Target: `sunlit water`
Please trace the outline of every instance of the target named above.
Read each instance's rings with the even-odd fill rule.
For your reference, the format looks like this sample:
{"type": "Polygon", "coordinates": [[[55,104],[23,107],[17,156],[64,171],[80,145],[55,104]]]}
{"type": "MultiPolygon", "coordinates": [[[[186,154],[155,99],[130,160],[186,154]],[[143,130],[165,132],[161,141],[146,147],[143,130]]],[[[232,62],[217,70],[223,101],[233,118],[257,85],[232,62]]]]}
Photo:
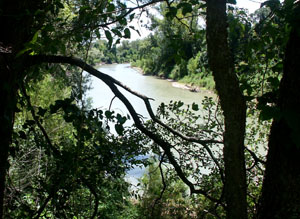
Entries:
{"type": "MultiPolygon", "coordinates": [[[[194,102],[200,105],[205,96],[212,96],[214,95],[207,91],[203,91],[196,93],[179,88],[174,87],[169,81],[150,76],[145,76],[128,65],[130,64],[114,64],[110,65],[104,65],[99,68],[100,71],[109,75],[120,81],[135,91],[146,96],[155,99],[151,102],[154,113],[161,102],[168,103],[172,100],[177,101],[181,100],[186,104],[191,104],[194,102]]],[[[92,88],[88,94],[93,100],[92,107],[97,108],[108,109],[114,96],[111,90],[101,81],[93,76],[92,81],[92,88]]],[[[142,100],[121,89],[138,113],[149,119],[149,116],[142,100]]],[[[134,184],[137,184],[137,178],[141,177],[144,172],[144,168],[137,167],[128,172],[127,178],[134,184]]],[[[129,113],[121,101],[116,98],[112,101],[111,110],[125,115],[129,113]]],[[[127,125],[133,124],[130,121],[127,125]]]]}

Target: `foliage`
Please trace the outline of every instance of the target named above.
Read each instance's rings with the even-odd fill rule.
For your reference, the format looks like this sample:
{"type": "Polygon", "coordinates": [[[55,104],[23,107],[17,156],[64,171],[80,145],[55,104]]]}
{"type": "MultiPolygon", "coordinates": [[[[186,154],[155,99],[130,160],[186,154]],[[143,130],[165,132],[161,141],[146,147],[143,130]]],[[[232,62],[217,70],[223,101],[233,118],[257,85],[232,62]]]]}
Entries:
{"type": "MultiPolygon", "coordinates": [[[[124,175],[133,165],[147,162],[136,157],[147,153],[149,140],[134,127],[125,127],[126,117],[104,109],[90,109],[89,100],[85,99],[88,78],[75,68],[28,62],[29,58],[45,55],[77,56],[94,65],[101,63],[128,62],[143,69],[145,73],[213,89],[214,85],[208,66],[206,42],[206,30],[198,23],[206,4],[196,1],[166,1],[157,8],[163,19],[151,16],[153,33],[145,39],[132,42],[121,41],[122,37],[128,39],[135,28],[129,24],[135,17],[133,11],[147,7],[154,2],[140,1],[145,5],[129,6],[122,1],[70,1],[56,0],[51,2],[39,1],[18,2],[15,7],[7,1],[1,2],[0,20],[5,22],[0,44],[1,59],[1,90],[4,94],[1,109],[1,122],[6,122],[1,130],[5,142],[1,144],[1,202],[3,198],[5,175],[7,169],[4,208],[5,218],[37,218],[41,217],[70,218],[102,217],[107,218],[128,218],[153,214],[157,217],[169,218],[178,217],[224,217],[226,209],[224,194],[223,119],[218,105],[210,98],[206,98],[202,106],[205,112],[198,113],[200,108],[196,103],[186,107],[181,101],[160,105],[157,116],[170,127],[166,129],[153,120],[146,124],[148,129],[157,134],[165,143],[169,143],[175,160],[185,175],[191,179],[199,194],[187,199],[185,186],[177,179],[170,158],[166,158],[163,150],[155,143],[152,149],[166,166],[166,171],[156,172],[153,164],[149,166],[149,173],[141,180],[144,190],[139,213],[131,201],[124,175]],[[198,142],[173,135],[172,129],[186,136],[198,137],[198,142]],[[162,175],[165,175],[165,182],[169,187],[158,201],[163,190],[162,175]],[[8,149],[10,169],[6,168],[8,149]],[[154,205],[155,200],[162,204],[160,208],[154,205]],[[118,135],[110,133],[113,127],[118,135]],[[13,124],[13,132],[7,124],[13,124]],[[200,143],[199,138],[208,140],[200,143]]],[[[267,137],[271,120],[278,121],[285,116],[278,105],[280,82],[283,70],[285,49],[292,28],[297,29],[295,10],[298,1],[285,1],[269,0],[262,4],[262,8],[253,15],[249,15],[244,11],[228,7],[229,41],[234,69],[238,76],[240,88],[248,105],[248,118],[245,142],[246,149],[245,154],[249,216],[256,216],[263,178],[267,137]]],[[[292,120],[292,130],[298,126],[292,120]]]]}
{"type": "MultiPolygon", "coordinates": [[[[179,79],[189,74],[193,74],[195,72],[188,72],[187,65],[188,61],[195,56],[201,50],[201,46],[205,37],[205,32],[198,29],[197,24],[198,18],[196,17],[198,6],[191,11],[189,7],[182,4],[178,4],[178,19],[171,17],[168,8],[167,4],[161,4],[157,11],[163,16],[163,19],[159,19],[154,16],[150,17],[152,21],[150,29],[155,32],[145,39],[130,43],[137,50],[129,55],[132,64],[141,68],[142,68],[145,74],[155,75],[166,78],[179,79]],[[191,18],[184,17],[188,14],[191,18]]],[[[201,54],[204,56],[205,52],[201,54]]]]}
{"type": "MultiPolygon", "coordinates": [[[[187,195],[187,189],[184,183],[178,179],[165,179],[166,188],[163,188],[161,173],[159,169],[157,160],[153,158],[152,163],[148,166],[147,171],[140,180],[141,184],[142,194],[141,199],[139,203],[140,207],[140,214],[142,218],[191,218],[191,210],[187,209],[188,204],[190,204],[187,195]],[[162,191],[163,191],[162,197],[160,198],[162,191]]],[[[166,177],[167,173],[168,172],[165,166],[163,173],[166,177]]]]}
{"type": "MultiPolygon", "coordinates": [[[[6,218],[45,217],[88,217],[101,215],[106,218],[117,218],[122,210],[124,216],[131,206],[128,188],[129,184],[123,180],[123,176],[134,164],[143,163],[143,160],[137,160],[136,157],[147,152],[146,148],[141,147],[146,141],[144,137],[134,129],[123,127],[126,118],[109,111],[81,109],[75,104],[70,92],[70,88],[66,88],[60,79],[45,74],[45,78],[38,83],[30,84],[30,105],[20,101],[20,108],[21,112],[16,115],[14,134],[14,142],[10,152],[10,169],[6,194],[6,218]],[[113,136],[105,126],[108,121],[115,121],[118,136],[113,136]],[[33,118],[31,109],[35,111],[37,119],[33,118]],[[47,134],[43,133],[38,124],[39,122],[47,134]],[[46,140],[51,138],[51,142],[46,140]]],[[[23,93],[22,98],[28,95],[23,93]]]]}
{"type": "MultiPolygon", "coordinates": [[[[156,162],[150,165],[148,170],[141,180],[143,193],[141,200],[142,210],[143,215],[157,214],[155,218],[164,218],[185,217],[192,218],[196,215],[205,218],[224,217],[223,188],[224,178],[223,149],[222,144],[210,143],[206,145],[186,141],[174,136],[169,132],[150,122],[149,128],[153,129],[173,144],[173,152],[185,173],[197,187],[206,191],[201,195],[193,195],[182,198],[178,197],[173,200],[173,195],[182,193],[175,192],[179,182],[178,177],[174,169],[169,163],[168,159],[162,157],[164,153],[155,144],[152,150],[157,154],[156,162]],[[177,212],[172,212],[169,208],[170,202],[174,204],[178,201],[182,200],[180,206],[184,209],[177,212]],[[166,187],[164,192],[161,174],[163,174],[166,187]],[[162,162],[163,168],[163,172],[159,172],[159,162],[162,162]],[[217,205],[210,199],[215,199],[221,201],[217,205]],[[159,199],[162,191],[162,198],[159,199]],[[169,194],[172,190],[174,194],[169,194]],[[153,204],[157,201],[157,206],[153,204]]],[[[167,105],[163,104],[158,108],[158,115],[162,119],[171,127],[180,131],[183,135],[192,136],[200,136],[205,139],[213,139],[222,141],[224,129],[223,118],[219,107],[212,98],[206,97],[203,101],[201,107],[196,104],[186,105],[182,102],[171,102],[167,105]]],[[[260,195],[264,170],[264,164],[268,135],[270,126],[270,122],[260,120],[258,112],[254,113],[255,104],[248,111],[248,119],[246,131],[246,138],[245,147],[250,150],[245,152],[246,156],[248,203],[249,207],[249,215],[254,216],[256,213],[260,195]]],[[[189,189],[185,187],[183,191],[187,193],[189,189]]]]}

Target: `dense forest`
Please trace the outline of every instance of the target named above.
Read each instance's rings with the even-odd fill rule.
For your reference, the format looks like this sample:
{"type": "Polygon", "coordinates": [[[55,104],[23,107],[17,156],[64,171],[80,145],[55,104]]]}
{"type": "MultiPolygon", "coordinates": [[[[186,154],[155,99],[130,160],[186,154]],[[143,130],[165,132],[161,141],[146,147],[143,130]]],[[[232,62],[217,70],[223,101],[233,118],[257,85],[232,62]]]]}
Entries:
{"type": "Polygon", "coordinates": [[[250,15],[245,9],[236,8],[234,0],[177,0],[173,1],[163,0],[114,1],[100,0],[29,0],[23,1],[1,0],[0,5],[0,25],[2,30],[0,43],[0,218],[231,218],[300,218],[300,108],[300,2],[296,0],[268,0],[263,2],[260,9],[250,15]],[[161,104],[154,114],[150,102],[151,96],[147,97],[97,69],[98,65],[129,62],[134,67],[139,67],[145,74],[175,80],[195,86],[213,90],[217,96],[217,100],[207,97],[200,103],[184,104],[184,100],[161,104]],[[91,76],[101,80],[127,108],[130,115],[123,115],[106,108],[93,108],[87,95],[90,85],[91,76]],[[147,169],[135,189],[125,178],[126,173],[137,165],[144,165],[147,169]],[[140,22],[145,15],[150,22],[146,25],[152,33],[145,38],[129,41],[133,31],[138,32],[138,28],[131,24],[140,22]],[[137,113],[135,107],[127,98],[124,89],[143,101],[151,118],[147,121],[137,113]],[[133,120],[133,125],[126,125],[128,120],[133,120]]]}

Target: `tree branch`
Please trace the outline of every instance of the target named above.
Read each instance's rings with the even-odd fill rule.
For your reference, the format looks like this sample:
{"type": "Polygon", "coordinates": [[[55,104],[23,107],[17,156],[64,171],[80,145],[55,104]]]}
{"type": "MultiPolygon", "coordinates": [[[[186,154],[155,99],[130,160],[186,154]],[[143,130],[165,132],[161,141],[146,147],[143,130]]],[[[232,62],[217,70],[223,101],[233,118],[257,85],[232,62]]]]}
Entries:
{"type": "Polygon", "coordinates": [[[190,188],[190,192],[204,195],[206,197],[212,201],[218,202],[219,200],[211,196],[204,190],[200,189],[196,189],[194,184],[190,181],[188,179],[178,163],[177,162],[171,150],[173,147],[170,143],[165,141],[159,136],[146,128],[132,105],[129,101],[119,90],[116,85],[117,85],[123,88],[134,95],[144,100],[147,109],[152,119],[167,129],[174,134],[186,140],[196,142],[205,145],[209,143],[222,143],[214,140],[201,140],[194,137],[190,137],[184,136],[175,130],[171,128],[159,120],[155,117],[150,104],[149,98],[132,90],[128,87],[112,77],[97,70],[90,65],[79,59],[78,58],[61,56],[45,55],[38,55],[34,56],[27,56],[27,65],[30,66],[36,64],[48,63],[69,64],[82,68],[83,70],[103,81],[111,90],[114,94],[116,96],[121,100],[128,110],[133,119],[136,126],[139,130],[150,138],[163,149],[168,158],[170,162],[173,166],[176,172],[183,182],[190,188]]]}
{"type": "Polygon", "coordinates": [[[153,4],[164,1],[162,0],[155,0],[151,1],[142,5],[137,5],[136,7],[128,8],[127,9],[129,10],[120,16],[117,16],[117,18],[111,21],[104,24],[100,24],[93,27],[91,28],[95,29],[101,27],[106,27],[117,22],[118,22],[134,11],[138,9],[142,9],[153,4]]]}
{"type": "Polygon", "coordinates": [[[246,147],[244,148],[249,152],[251,156],[254,160],[254,164],[249,168],[247,169],[248,171],[255,167],[258,163],[260,163],[264,165],[266,164],[266,162],[258,157],[253,151],[246,147]]]}

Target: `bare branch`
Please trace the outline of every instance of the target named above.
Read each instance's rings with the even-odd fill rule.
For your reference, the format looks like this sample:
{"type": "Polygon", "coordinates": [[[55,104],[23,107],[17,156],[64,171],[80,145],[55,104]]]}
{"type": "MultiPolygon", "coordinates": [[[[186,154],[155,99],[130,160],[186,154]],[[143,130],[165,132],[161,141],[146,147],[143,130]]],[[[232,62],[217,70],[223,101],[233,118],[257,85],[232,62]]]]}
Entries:
{"type": "Polygon", "coordinates": [[[257,156],[254,152],[249,149],[250,148],[245,147],[245,148],[250,154],[254,160],[254,164],[249,168],[246,170],[251,170],[253,168],[259,163],[263,164],[264,166],[266,163],[266,162],[258,157],[257,156]]]}
{"type": "Polygon", "coordinates": [[[114,100],[116,97],[115,95],[111,100],[108,110],[110,111],[111,109],[112,104],[114,100]]]}

